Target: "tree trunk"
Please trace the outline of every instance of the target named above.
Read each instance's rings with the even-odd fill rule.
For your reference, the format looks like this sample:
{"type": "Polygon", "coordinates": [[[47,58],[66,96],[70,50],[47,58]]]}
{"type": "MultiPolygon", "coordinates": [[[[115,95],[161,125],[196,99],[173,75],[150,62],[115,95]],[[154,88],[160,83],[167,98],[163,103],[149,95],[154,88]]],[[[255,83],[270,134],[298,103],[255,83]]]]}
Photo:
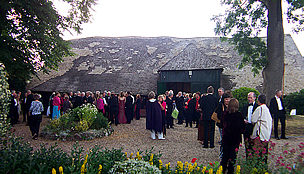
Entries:
{"type": "Polygon", "coordinates": [[[269,103],[271,98],[275,95],[275,89],[282,89],[283,78],[284,72],[284,35],[282,15],[282,7],[281,0],[268,0],[268,17],[267,40],[267,58],[268,62],[266,66],[263,71],[264,87],[263,89],[266,96],[266,102],[269,103]]]}

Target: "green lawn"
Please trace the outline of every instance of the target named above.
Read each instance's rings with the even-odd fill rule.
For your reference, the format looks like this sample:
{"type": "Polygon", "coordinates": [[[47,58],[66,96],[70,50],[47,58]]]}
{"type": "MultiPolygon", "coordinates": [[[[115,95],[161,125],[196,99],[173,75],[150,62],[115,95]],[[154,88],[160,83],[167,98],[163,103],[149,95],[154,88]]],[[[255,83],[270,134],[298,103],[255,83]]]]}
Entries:
{"type": "MultiPolygon", "coordinates": [[[[304,115],[299,115],[295,116],[287,116],[286,121],[286,136],[304,136],[304,115]]],[[[280,128],[280,121],[279,124],[279,129],[278,127],[279,137],[281,133],[280,134],[281,129],[280,128]]],[[[274,135],[272,131],[273,137],[274,135]]]]}

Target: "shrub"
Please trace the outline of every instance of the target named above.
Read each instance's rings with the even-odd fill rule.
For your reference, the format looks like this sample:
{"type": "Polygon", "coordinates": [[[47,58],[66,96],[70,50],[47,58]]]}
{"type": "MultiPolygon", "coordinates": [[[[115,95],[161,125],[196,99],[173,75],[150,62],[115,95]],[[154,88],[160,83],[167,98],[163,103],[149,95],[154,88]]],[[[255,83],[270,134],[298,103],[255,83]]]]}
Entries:
{"type": "Polygon", "coordinates": [[[300,115],[304,115],[304,89],[300,90],[299,92],[295,92],[288,95],[284,97],[285,104],[287,109],[289,110],[293,109],[297,109],[297,114],[300,115]]]}
{"type": "Polygon", "coordinates": [[[11,94],[9,90],[9,85],[7,81],[8,80],[6,70],[5,72],[3,64],[0,63],[0,137],[4,137],[9,129],[10,125],[7,119],[8,113],[9,112],[10,96],[11,94]]]}
{"type": "Polygon", "coordinates": [[[98,112],[96,106],[90,104],[86,104],[76,108],[69,111],[63,115],[58,119],[53,120],[44,128],[41,135],[53,139],[71,140],[75,139],[79,140],[84,139],[88,140],[97,137],[107,136],[111,134],[113,130],[108,123],[108,119],[104,117],[102,113],[98,112]]]}
{"type": "Polygon", "coordinates": [[[243,108],[248,102],[248,101],[247,97],[249,92],[253,92],[257,95],[256,96],[260,95],[259,91],[256,90],[256,89],[244,87],[241,87],[241,88],[233,90],[232,93],[234,98],[235,98],[239,101],[240,107],[241,108],[243,108]]]}
{"type": "Polygon", "coordinates": [[[132,159],[128,159],[130,160],[120,162],[116,162],[112,169],[111,169],[109,173],[117,173],[126,174],[130,173],[137,174],[141,173],[152,174],[161,174],[161,171],[155,166],[151,165],[147,162],[139,160],[132,159]]]}

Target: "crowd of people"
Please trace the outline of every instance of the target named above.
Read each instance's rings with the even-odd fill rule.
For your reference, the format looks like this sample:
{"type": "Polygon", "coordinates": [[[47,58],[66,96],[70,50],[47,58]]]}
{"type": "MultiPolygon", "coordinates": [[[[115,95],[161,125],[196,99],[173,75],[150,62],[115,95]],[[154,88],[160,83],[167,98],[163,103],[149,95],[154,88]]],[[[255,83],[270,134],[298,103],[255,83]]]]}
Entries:
{"type": "MultiPolygon", "coordinates": [[[[259,95],[256,102],[256,95],[253,91],[247,94],[248,104],[241,108],[237,99],[233,98],[232,94],[229,90],[225,91],[222,87],[218,89],[218,99],[215,95],[213,86],[209,86],[205,94],[196,93],[192,94],[188,94],[180,92],[175,96],[172,90],[164,92],[166,94],[159,95],[156,101],[154,92],[150,92],[148,96],[146,128],[151,131],[151,138],[156,140],[156,136],[161,140],[165,140],[166,130],[174,128],[174,119],[172,114],[175,109],[178,109],[177,124],[183,124],[185,121],[185,127],[192,127],[195,122],[195,128],[198,128],[198,139],[204,148],[215,148],[214,138],[215,130],[216,125],[219,129],[220,139],[220,157],[224,172],[234,173],[234,166],[237,154],[236,150],[239,146],[243,139],[247,155],[252,152],[254,146],[257,142],[263,146],[261,148],[268,152],[268,143],[271,137],[272,125],[274,119],[274,132],[276,140],[283,139],[288,139],[285,135],[285,122],[286,118],[285,113],[285,109],[282,98],[282,92],[278,89],[275,95],[270,102],[269,109],[266,105],[266,95],[259,95]],[[281,123],[281,137],[278,136],[278,119],[281,123]]],[[[258,152],[260,157],[267,163],[267,153],[258,152]]]]}
{"type": "MultiPolygon", "coordinates": [[[[217,90],[218,94],[216,98],[214,87],[209,86],[204,94],[197,92],[195,94],[179,92],[175,96],[173,90],[166,91],[165,94],[157,95],[153,92],[149,92],[147,101],[143,102],[140,95],[133,96],[130,92],[120,92],[119,94],[109,91],[101,92],[97,91],[93,93],[89,91],[85,92],[65,93],[54,92],[50,97],[47,115],[53,119],[57,119],[70,109],[89,103],[96,105],[97,109],[107,117],[111,123],[120,124],[130,124],[133,118],[140,119],[140,110],[144,104],[146,108],[146,129],[150,130],[152,139],[164,140],[168,129],[174,129],[174,121],[173,112],[178,112],[177,123],[181,125],[185,123],[185,127],[193,127],[198,128],[198,139],[204,148],[214,148],[215,144],[214,140],[215,128],[217,125],[220,135],[220,153],[221,163],[224,171],[228,170],[228,173],[232,173],[234,168],[235,159],[237,154],[235,150],[239,148],[240,143],[244,140],[247,157],[254,144],[254,140],[258,140],[264,147],[262,148],[268,150],[268,143],[270,139],[273,123],[274,120],[274,134],[276,139],[288,139],[285,135],[286,120],[284,104],[282,98],[282,92],[277,90],[275,96],[271,99],[269,107],[266,106],[266,95],[260,95],[256,101],[256,95],[253,91],[247,94],[248,104],[239,109],[239,103],[237,99],[233,98],[232,93],[221,88],[217,90]],[[279,119],[281,123],[281,137],[278,136],[278,123],[279,119]]],[[[37,94],[33,95],[29,89],[23,96],[15,91],[12,91],[12,98],[10,108],[9,117],[12,125],[17,123],[22,109],[23,122],[27,122],[32,133],[33,139],[37,139],[44,109],[40,100],[41,96],[37,94]]]]}
{"type": "Polygon", "coordinates": [[[49,99],[49,106],[47,114],[49,116],[53,119],[58,119],[59,117],[70,109],[78,107],[88,103],[92,104],[96,106],[99,112],[103,112],[104,116],[108,118],[111,124],[115,122],[115,125],[122,124],[130,124],[134,117],[138,120],[140,117],[141,99],[141,95],[137,94],[135,98],[130,92],[120,92],[119,94],[109,91],[105,91],[101,93],[99,90],[94,93],[90,91],[84,92],[77,91],[79,92],[73,93],[73,92],[61,94],[58,92],[53,92],[49,99]]]}

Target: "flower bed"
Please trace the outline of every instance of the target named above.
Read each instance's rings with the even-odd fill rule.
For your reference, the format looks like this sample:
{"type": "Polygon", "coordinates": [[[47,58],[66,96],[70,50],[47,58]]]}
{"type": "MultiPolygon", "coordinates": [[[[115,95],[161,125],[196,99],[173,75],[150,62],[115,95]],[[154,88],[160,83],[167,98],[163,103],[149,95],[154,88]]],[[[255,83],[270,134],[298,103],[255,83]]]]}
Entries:
{"type": "Polygon", "coordinates": [[[97,108],[93,105],[87,104],[69,111],[63,115],[58,119],[52,120],[42,131],[41,136],[53,140],[61,140],[65,141],[66,140],[70,141],[77,140],[90,140],[95,138],[107,136],[111,135],[114,130],[109,124],[107,118],[104,117],[102,113],[98,112],[97,108]]]}
{"type": "MultiPolygon", "coordinates": [[[[176,165],[168,163],[164,165],[161,159],[162,155],[160,153],[156,154],[152,154],[153,149],[144,152],[140,151],[135,154],[131,153],[132,154],[123,153],[122,149],[114,149],[110,150],[97,146],[85,152],[76,142],[73,147],[70,153],[66,153],[60,148],[55,145],[48,148],[42,146],[38,150],[34,151],[29,145],[18,139],[10,137],[5,139],[0,139],[0,159],[2,159],[0,166],[2,173],[62,173],[71,174],[78,173],[85,174],[97,173],[101,174],[116,173],[160,173],[167,174],[180,173],[184,174],[213,173],[219,174],[223,173],[222,168],[218,162],[210,163],[206,165],[200,165],[196,163],[197,158],[193,158],[190,162],[184,162],[178,161],[176,165]]],[[[269,165],[269,169],[261,171],[258,166],[251,162],[246,164],[241,162],[236,166],[235,173],[238,174],[242,173],[247,174],[246,168],[251,168],[251,173],[303,173],[304,163],[303,159],[304,157],[304,143],[302,143],[296,148],[289,148],[285,146],[281,154],[275,154],[280,156],[279,157],[276,165],[269,165]]],[[[273,148],[274,144],[269,145],[273,148]]]]}

